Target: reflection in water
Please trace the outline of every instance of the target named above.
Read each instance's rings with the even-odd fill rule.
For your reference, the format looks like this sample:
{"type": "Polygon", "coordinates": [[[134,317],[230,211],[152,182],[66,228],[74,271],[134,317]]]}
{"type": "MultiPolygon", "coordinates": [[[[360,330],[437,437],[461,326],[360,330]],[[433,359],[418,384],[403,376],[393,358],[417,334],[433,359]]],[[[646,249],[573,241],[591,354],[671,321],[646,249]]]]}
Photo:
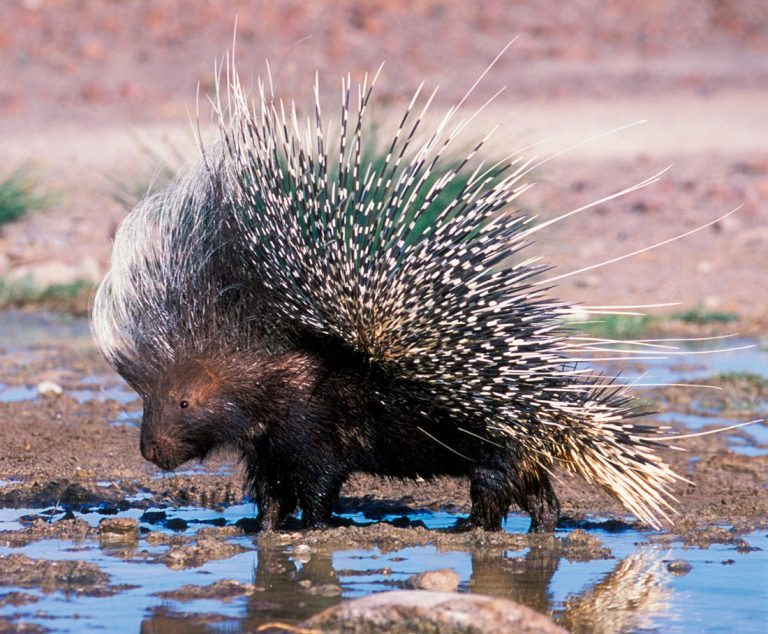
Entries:
{"type": "Polygon", "coordinates": [[[669,574],[662,561],[662,553],[655,550],[641,550],[619,562],[615,569],[599,582],[577,595],[570,595],[557,616],[557,621],[572,633],[607,634],[651,630],[655,629],[655,617],[668,613],[671,608],[673,591],[669,586],[669,574]]]}
{"type": "Polygon", "coordinates": [[[199,605],[194,602],[186,606],[180,603],[173,604],[182,607],[181,611],[174,610],[167,604],[153,611],[152,615],[143,621],[141,629],[142,634],[171,634],[219,631],[234,632],[253,632],[259,625],[269,622],[298,623],[340,602],[342,598],[337,574],[333,567],[331,550],[315,552],[302,563],[297,562],[283,546],[259,546],[252,582],[257,591],[244,600],[244,613],[233,622],[224,624],[213,615],[202,615],[191,618],[184,608],[189,607],[191,612],[199,612],[199,605]]]}
{"type": "Polygon", "coordinates": [[[552,599],[549,588],[552,577],[557,570],[562,551],[554,548],[532,548],[522,557],[510,557],[499,551],[472,552],[472,573],[469,584],[472,592],[488,595],[508,598],[528,606],[540,612],[550,614],[552,599]]]}
{"type": "Polygon", "coordinates": [[[288,622],[295,622],[304,620],[328,607],[339,603],[341,599],[341,591],[336,573],[333,567],[331,551],[314,552],[300,567],[284,550],[271,550],[260,548],[258,552],[258,561],[254,574],[254,585],[264,589],[251,596],[248,605],[248,617],[243,623],[245,631],[249,631],[250,627],[262,623],[265,619],[288,622]]]}
{"type": "Polygon", "coordinates": [[[551,582],[563,554],[559,549],[545,548],[531,548],[524,557],[508,558],[502,553],[473,553],[472,560],[471,590],[478,593],[509,598],[555,618],[568,631],[600,634],[640,631],[653,628],[654,617],[667,613],[671,607],[672,590],[668,586],[669,574],[662,562],[663,553],[649,549],[638,552],[621,560],[617,566],[599,582],[576,593],[570,594],[562,607],[556,609],[550,589],[551,582]]]}
{"type": "MultiPolygon", "coordinates": [[[[564,552],[557,547],[530,548],[523,556],[513,556],[499,549],[471,552],[471,572],[465,586],[472,592],[509,598],[553,617],[569,631],[596,633],[632,632],[653,629],[654,618],[670,612],[672,592],[668,585],[669,575],[661,560],[664,553],[648,549],[627,557],[597,583],[569,595],[563,606],[555,605],[550,585],[564,552]]],[[[173,603],[182,609],[176,612],[168,603],[144,621],[141,631],[145,634],[167,634],[179,632],[250,631],[267,622],[298,623],[341,601],[341,592],[350,590],[344,577],[366,575],[379,592],[404,586],[403,581],[397,581],[397,570],[385,575],[381,569],[338,573],[333,566],[333,550],[314,551],[299,563],[283,546],[262,546],[258,547],[258,560],[252,580],[258,591],[241,601],[243,609],[238,618],[225,623],[205,623],[205,615],[190,619],[190,613],[201,612],[200,605],[173,603]]],[[[398,562],[397,552],[391,552],[387,563],[398,562]]]]}

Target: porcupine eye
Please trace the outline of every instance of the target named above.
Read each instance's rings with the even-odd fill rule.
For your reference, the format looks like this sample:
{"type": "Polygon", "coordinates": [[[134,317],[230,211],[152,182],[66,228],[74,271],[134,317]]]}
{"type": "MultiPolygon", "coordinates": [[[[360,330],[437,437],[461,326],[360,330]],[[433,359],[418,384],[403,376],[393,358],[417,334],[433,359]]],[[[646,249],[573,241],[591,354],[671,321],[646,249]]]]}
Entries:
{"type": "Polygon", "coordinates": [[[189,404],[188,401],[184,400],[182,400],[179,404],[180,408],[185,409],[187,408],[189,404]]]}

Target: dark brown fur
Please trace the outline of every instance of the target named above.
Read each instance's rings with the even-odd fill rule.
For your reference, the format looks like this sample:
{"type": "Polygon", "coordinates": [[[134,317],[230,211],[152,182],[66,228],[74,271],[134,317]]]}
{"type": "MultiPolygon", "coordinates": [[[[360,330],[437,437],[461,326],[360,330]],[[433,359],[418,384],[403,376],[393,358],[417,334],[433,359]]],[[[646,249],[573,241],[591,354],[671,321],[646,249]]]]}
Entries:
{"type": "Polygon", "coordinates": [[[321,527],[327,524],[343,483],[355,470],[387,477],[411,479],[448,475],[471,478],[472,511],[462,526],[498,530],[513,501],[532,516],[531,531],[553,531],[560,508],[546,472],[528,461],[511,445],[485,439],[488,432],[482,420],[456,420],[424,399],[414,399],[418,386],[401,384],[363,361],[302,352],[275,355],[219,354],[185,359],[168,368],[151,394],[146,394],[141,435],[141,454],[162,468],[170,471],[189,459],[203,459],[216,447],[227,446],[237,449],[246,461],[248,483],[259,509],[262,530],[276,529],[300,506],[305,527],[321,527]]]}

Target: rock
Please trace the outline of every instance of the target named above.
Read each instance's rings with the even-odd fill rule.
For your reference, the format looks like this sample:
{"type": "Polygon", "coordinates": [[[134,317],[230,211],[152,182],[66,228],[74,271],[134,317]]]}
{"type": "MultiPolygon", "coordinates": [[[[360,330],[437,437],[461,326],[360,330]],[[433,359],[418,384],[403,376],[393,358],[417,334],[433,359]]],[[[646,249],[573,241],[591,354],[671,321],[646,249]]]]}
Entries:
{"type": "Polygon", "coordinates": [[[198,539],[197,545],[175,545],[170,547],[168,552],[162,559],[167,566],[173,569],[180,569],[202,566],[206,561],[227,559],[247,550],[241,546],[227,541],[207,537],[198,539]]]}
{"type": "Polygon", "coordinates": [[[170,599],[178,601],[189,601],[203,599],[211,599],[220,600],[227,602],[232,599],[242,596],[249,596],[254,593],[255,587],[251,584],[242,583],[235,580],[223,579],[207,586],[189,585],[185,585],[172,591],[166,591],[158,592],[153,595],[164,599],[170,599]]]}
{"type": "Polygon", "coordinates": [[[61,395],[63,392],[63,388],[58,384],[52,381],[45,380],[40,382],[37,386],[37,390],[40,395],[44,397],[55,397],[61,395]]]}
{"type": "Polygon", "coordinates": [[[139,526],[137,520],[129,518],[104,518],[99,523],[99,533],[102,538],[114,539],[122,541],[125,540],[137,540],[139,533],[139,526]]]}
{"type": "Polygon", "coordinates": [[[681,576],[689,573],[693,569],[690,563],[682,559],[678,559],[674,560],[667,564],[668,571],[675,575],[681,576]]]}
{"type": "Polygon", "coordinates": [[[407,590],[381,593],[342,603],[326,610],[305,622],[303,626],[309,628],[317,628],[321,631],[353,631],[357,634],[371,634],[383,632],[439,632],[443,634],[474,634],[480,632],[491,634],[506,634],[510,632],[521,634],[566,634],[566,632],[547,617],[511,600],[483,595],[407,590]]]}
{"type": "Polygon", "coordinates": [[[99,522],[99,532],[103,534],[106,533],[111,533],[115,535],[131,535],[139,532],[139,524],[136,520],[126,517],[107,517],[99,522]]]}
{"type": "Polygon", "coordinates": [[[171,538],[168,534],[157,531],[150,531],[145,537],[146,542],[152,545],[165,544],[169,543],[171,538]]]}
{"type": "Polygon", "coordinates": [[[411,588],[421,590],[428,590],[442,592],[454,592],[457,588],[460,581],[459,575],[454,571],[450,569],[440,569],[442,570],[429,571],[423,572],[412,576],[407,579],[406,584],[411,588]]]}

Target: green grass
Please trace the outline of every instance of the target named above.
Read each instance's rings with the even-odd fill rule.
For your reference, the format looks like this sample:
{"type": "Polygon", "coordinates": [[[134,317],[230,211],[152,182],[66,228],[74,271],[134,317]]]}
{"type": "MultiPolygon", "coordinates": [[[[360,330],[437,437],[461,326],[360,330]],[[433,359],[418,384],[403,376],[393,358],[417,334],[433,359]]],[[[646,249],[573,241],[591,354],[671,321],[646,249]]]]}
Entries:
{"type": "Polygon", "coordinates": [[[701,307],[697,307],[688,310],[677,312],[672,314],[671,318],[675,320],[694,325],[727,324],[738,321],[739,317],[736,313],[716,311],[709,311],[701,307]]]}
{"type": "Polygon", "coordinates": [[[606,315],[596,319],[592,322],[582,324],[574,325],[574,327],[583,332],[599,337],[622,339],[629,339],[636,338],[645,333],[653,326],[657,323],[657,318],[647,315],[637,316],[615,315],[606,315]]]}
{"type": "Polygon", "coordinates": [[[610,338],[631,339],[646,334],[650,331],[658,331],[675,330],[675,322],[698,326],[731,324],[738,321],[739,317],[736,313],[726,312],[710,311],[697,307],[662,316],[650,315],[635,316],[613,315],[601,316],[590,323],[578,324],[575,328],[595,336],[610,338]]]}
{"type": "Polygon", "coordinates": [[[745,388],[751,388],[763,392],[768,392],[768,378],[752,372],[743,371],[741,372],[726,372],[716,375],[715,380],[720,383],[725,383],[738,386],[745,388]]]}
{"type": "Polygon", "coordinates": [[[90,297],[94,287],[94,283],[90,281],[81,279],[66,283],[49,285],[44,287],[31,278],[10,282],[0,279],[0,308],[21,308],[29,306],[41,307],[80,315],[87,313],[90,297]]]}
{"type": "Polygon", "coordinates": [[[29,167],[23,166],[18,168],[0,180],[0,225],[6,224],[18,220],[30,211],[43,208],[50,202],[50,196],[43,191],[33,176],[29,167]]]}

